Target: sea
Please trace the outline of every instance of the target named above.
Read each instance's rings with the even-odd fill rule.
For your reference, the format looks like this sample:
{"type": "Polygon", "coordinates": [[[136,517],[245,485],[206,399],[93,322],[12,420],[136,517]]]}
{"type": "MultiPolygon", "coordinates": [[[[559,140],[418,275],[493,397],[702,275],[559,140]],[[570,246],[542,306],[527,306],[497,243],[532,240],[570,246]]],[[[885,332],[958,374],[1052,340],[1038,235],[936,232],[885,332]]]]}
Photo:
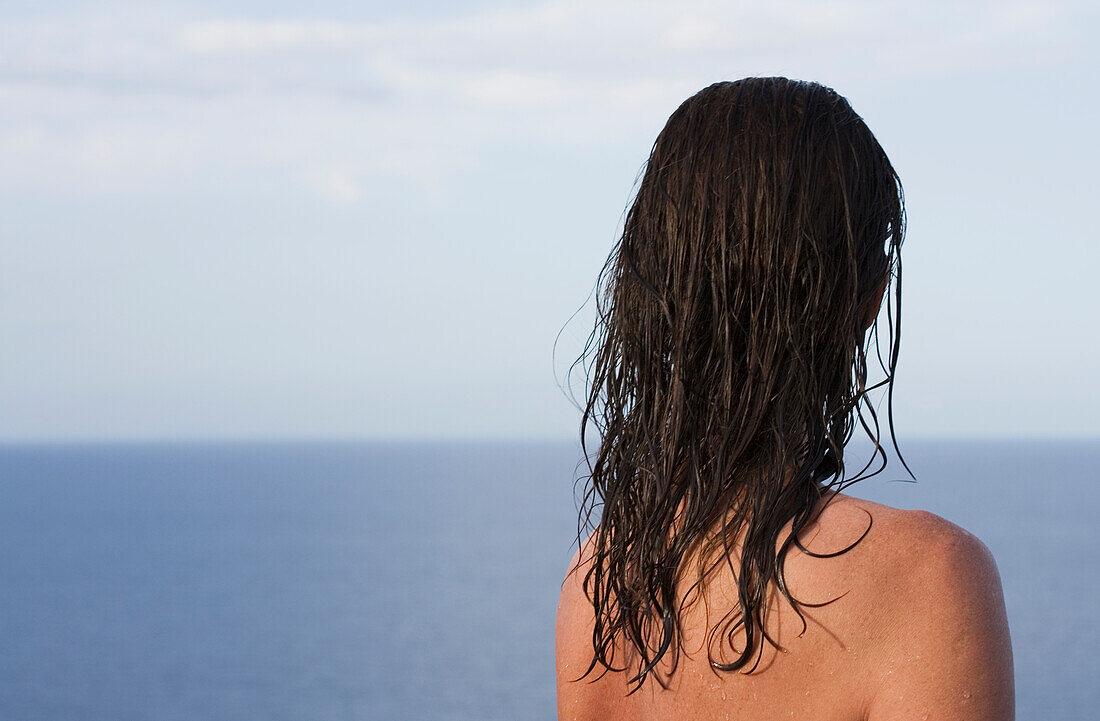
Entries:
{"type": "MultiPolygon", "coordinates": [[[[352,720],[549,721],[555,718],[553,621],[561,580],[575,548],[579,449],[568,442],[394,442],[170,443],[0,446],[0,719],[18,721],[352,720]]],[[[1017,718],[1053,721],[1095,718],[1100,706],[1098,645],[1100,441],[967,441],[903,442],[902,451],[916,482],[895,462],[881,475],[854,485],[847,493],[897,506],[928,509],[972,531],[992,549],[1003,580],[1015,656],[1017,718]]]]}

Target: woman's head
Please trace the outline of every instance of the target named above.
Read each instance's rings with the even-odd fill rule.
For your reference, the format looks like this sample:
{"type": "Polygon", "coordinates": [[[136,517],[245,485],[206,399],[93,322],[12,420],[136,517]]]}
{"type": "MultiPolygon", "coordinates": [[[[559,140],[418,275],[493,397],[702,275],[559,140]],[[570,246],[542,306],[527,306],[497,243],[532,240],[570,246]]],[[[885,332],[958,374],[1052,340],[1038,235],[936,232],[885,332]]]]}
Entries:
{"type": "Polygon", "coordinates": [[[857,420],[878,445],[878,421],[865,399],[870,335],[885,290],[894,278],[886,358],[877,358],[891,387],[900,329],[900,249],[905,228],[901,182],[874,136],[844,98],[822,85],[779,78],[750,78],[711,85],[685,101],[670,117],[654,145],[619,241],[602,273],[598,293],[598,326],[584,360],[590,383],[582,428],[596,427],[602,439],[591,465],[581,524],[587,524],[598,499],[602,514],[595,538],[597,558],[584,583],[596,607],[595,663],[610,667],[617,639],[635,648],[641,660],[635,680],[640,684],[666,652],[677,653],[677,573],[689,550],[720,551],[744,533],[738,580],[742,611],[726,625],[743,629],[749,643],[737,660],[720,668],[742,668],[759,648],[767,584],[782,581],[782,557],[827,487],[846,484],[843,453],[857,420]],[[778,540],[781,528],[792,522],[792,537],[778,540]],[[787,541],[777,555],[776,540],[787,541]]]}

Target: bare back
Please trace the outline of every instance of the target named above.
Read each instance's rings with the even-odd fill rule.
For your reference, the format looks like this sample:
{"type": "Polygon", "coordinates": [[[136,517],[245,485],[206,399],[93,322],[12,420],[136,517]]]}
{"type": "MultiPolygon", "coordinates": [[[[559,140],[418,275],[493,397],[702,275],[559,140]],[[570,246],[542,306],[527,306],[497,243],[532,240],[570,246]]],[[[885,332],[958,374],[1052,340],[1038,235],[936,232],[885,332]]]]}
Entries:
{"type": "MultiPolygon", "coordinates": [[[[759,665],[752,673],[714,671],[708,663],[706,635],[737,604],[736,584],[727,566],[707,584],[702,597],[683,617],[683,652],[665,690],[648,678],[642,690],[627,697],[626,673],[610,672],[592,684],[602,666],[584,680],[574,682],[591,663],[592,609],[581,588],[587,548],[578,553],[563,586],[557,621],[557,661],[559,720],[644,721],[690,719],[772,720],[786,718],[830,721],[912,719],[1012,719],[1012,661],[1000,582],[989,550],[965,531],[929,513],[904,511],[838,494],[800,538],[808,550],[821,554],[844,549],[867,531],[866,537],[850,551],[834,558],[813,558],[794,548],[787,557],[786,578],[793,597],[807,604],[830,603],[819,608],[802,607],[806,628],[793,609],[775,590],[768,604],[767,631],[786,651],[781,653],[765,641],[759,665]]],[[[737,656],[721,638],[710,648],[716,661],[728,662],[737,656]]],[[[744,634],[733,637],[737,652],[744,648],[744,634]]],[[[661,678],[666,678],[671,665],[664,663],[661,678]]]]}

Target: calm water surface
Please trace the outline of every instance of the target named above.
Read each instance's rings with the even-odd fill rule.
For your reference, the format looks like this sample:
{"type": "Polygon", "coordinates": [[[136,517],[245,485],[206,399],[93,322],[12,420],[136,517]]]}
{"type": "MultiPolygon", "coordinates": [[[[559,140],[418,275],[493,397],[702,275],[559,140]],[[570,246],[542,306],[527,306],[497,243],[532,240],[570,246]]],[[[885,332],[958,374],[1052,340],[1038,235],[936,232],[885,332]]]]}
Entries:
{"type": "MultiPolygon", "coordinates": [[[[553,720],[553,619],[561,576],[570,557],[575,524],[572,484],[578,453],[566,444],[310,444],[131,445],[0,447],[0,718],[27,720],[221,719],[553,720]]],[[[851,493],[894,505],[927,508],[972,530],[994,550],[1004,582],[1016,656],[1018,718],[1052,720],[1089,718],[1100,705],[1095,610],[1100,584],[1094,553],[1098,538],[1100,443],[924,443],[903,447],[920,484],[895,483],[897,470],[855,486],[851,493]]]]}

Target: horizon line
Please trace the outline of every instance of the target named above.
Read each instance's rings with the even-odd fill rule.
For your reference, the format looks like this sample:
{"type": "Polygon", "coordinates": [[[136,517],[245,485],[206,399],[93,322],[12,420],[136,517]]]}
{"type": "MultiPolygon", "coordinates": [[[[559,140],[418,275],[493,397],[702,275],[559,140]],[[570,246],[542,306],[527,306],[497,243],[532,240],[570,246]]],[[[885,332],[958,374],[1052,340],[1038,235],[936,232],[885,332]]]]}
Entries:
{"type": "MultiPolygon", "coordinates": [[[[393,436],[373,435],[237,435],[220,435],[57,437],[0,437],[0,449],[20,447],[103,446],[205,445],[299,445],[316,444],[347,445],[354,444],[377,445],[391,444],[398,445],[479,445],[486,444],[579,445],[579,438],[554,435],[513,436],[504,434],[471,436],[430,434],[393,436]]],[[[1023,442],[1053,442],[1100,443],[1100,434],[1069,433],[1059,434],[1045,433],[995,434],[914,434],[899,439],[899,444],[935,442],[939,443],[970,442],[982,443],[1023,442]]],[[[847,444],[867,444],[867,438],[854,438],[847,444]]]]}

